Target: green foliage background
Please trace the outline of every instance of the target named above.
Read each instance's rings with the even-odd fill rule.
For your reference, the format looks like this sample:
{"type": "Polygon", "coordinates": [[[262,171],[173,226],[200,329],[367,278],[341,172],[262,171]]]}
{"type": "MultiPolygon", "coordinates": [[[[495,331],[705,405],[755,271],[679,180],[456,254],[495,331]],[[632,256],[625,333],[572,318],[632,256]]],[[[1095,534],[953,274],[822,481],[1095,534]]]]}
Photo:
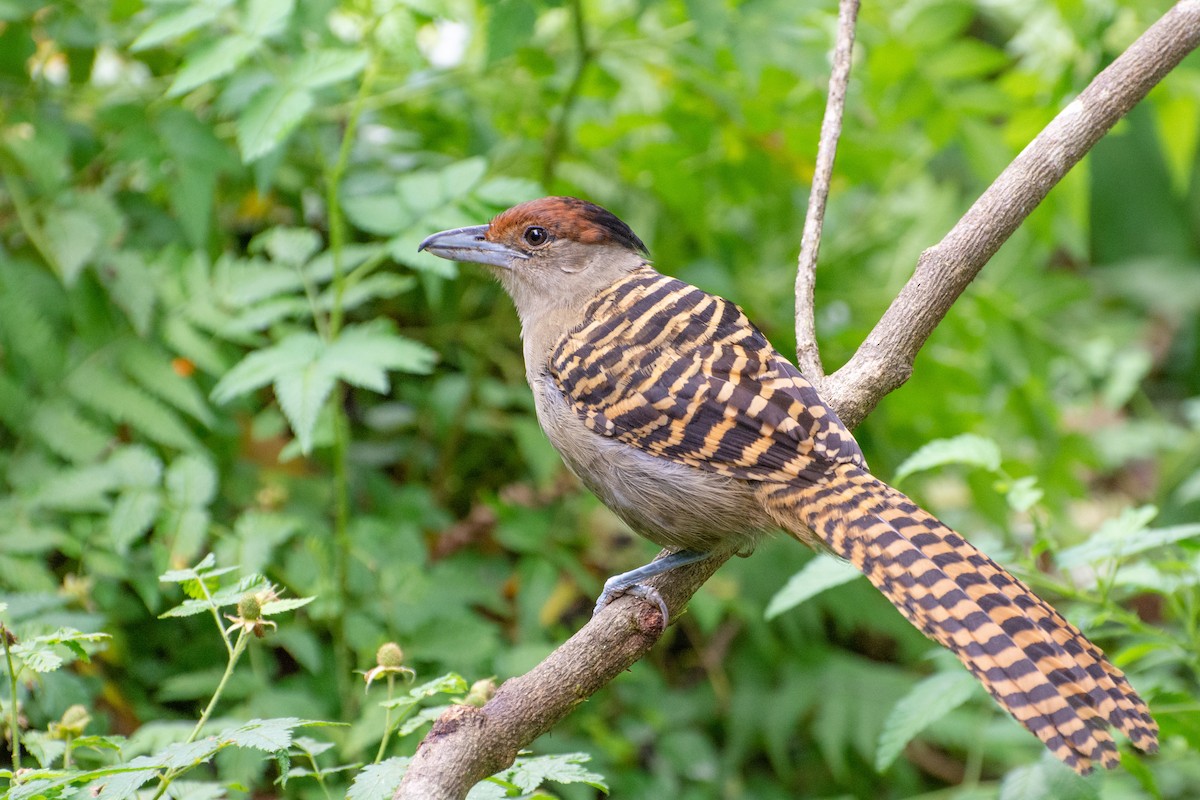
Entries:
{"type": "MultiPolygon", "coordinates": [[[[181,597],[156,577],[209,554],[315,601],[280,621],[230,678],[219,713],[232,720],[282,716],[350,722],[308,734],[333,743],[328,765],[370,761],[386,714],[358,677],[384,641],[397,640],[422,679],[454,670],[470,680],[523,673],[584,622],[603,578],[653,554],[575,485],[539,432],[524,383],[515,316],[496,285],[414,249],[433,230],[480,222],[512,203],[551,192],[586,196],[623,216],[649,245],[659,268],[742,303],[782,352],[792,350],[792,278],[827,79],[836,3],[706,0],[643,2],[228,0],[47,4],[5,0],[0,6],[0,576],[7,626],[24,635],[65,625],[113,636],[92,662],[40,676],[19,691],[25,727],[43,731],[76,702],[92,710],[91,733],[141,735],[147,751],[170,741],[170,721],[195,720],[221,677],[224,649],[203,618],[156,619],[181,597]]],[[[1107,649],[1148,699],[1164,731],[1161,756],[1125,754],[1122,771],[1081,781],[1064,772],[861,580],[842,583],[768,620],[763,611],[811,556],[786,540],[722,568],[655,652],[534,746],[537,753],[586,751],[617,797],[1188,798],[1200,783],[1200,323],[1200,61],[1188,59],[1072,172],[988,266],[922,352],[913,377],[856,431],[874,470],[887,479],[923,444],[971,433],[906,468],[900,486],[1032,583],[1107,649]]],[[[927,248],[1062,106],[1169,5],[1161,0],[911,0],[865,4],[818,277],[819,333],[829,368],[849,357],[927,248]]],[[[217,755],[206,797],[262,790],[320,796],[317,784],[297,778],[273,790],[277,762],[235,750],[217,755]]],[[[596,794],[581,783],[554,789],[570,799],[596,794]]],[[[391,754],[411,753],[416,736],[389,745],[391,754]]]]}

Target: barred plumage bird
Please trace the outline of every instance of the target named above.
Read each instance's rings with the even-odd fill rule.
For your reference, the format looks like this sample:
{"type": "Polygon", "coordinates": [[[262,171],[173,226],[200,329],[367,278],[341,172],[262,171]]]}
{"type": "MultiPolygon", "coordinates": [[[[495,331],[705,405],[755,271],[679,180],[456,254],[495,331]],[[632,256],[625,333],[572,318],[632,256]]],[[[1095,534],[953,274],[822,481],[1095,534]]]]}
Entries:
{"type": "Polygon", "coordinates": [[[1082,773],[1119,763],[1109,725],[1125,732],[1134,746],[1149,753],[1157,749],[1157,725],[1123,674],[1085,636],[1021,582],[900,492],[872,477],[852,435],[799,371],[774,348],[736,305],[654,270],[644,245],[626,224],[601,207],[575,198],[549,197],[515,206],[484,225],[441,232],[426,239],[419,248],[442,257],[488,265],[512,297],[521,320],[528,380],[533,390],[540,424],[571,470],[634,530],[674,554],[608,580],[596,609],[655,574],[723,552],[749,550],[761,535],[780,528],[809,545],[827,549],[859,568],[914,626],[952,651],[1002,706],[1068,765],[1082,773]]]}

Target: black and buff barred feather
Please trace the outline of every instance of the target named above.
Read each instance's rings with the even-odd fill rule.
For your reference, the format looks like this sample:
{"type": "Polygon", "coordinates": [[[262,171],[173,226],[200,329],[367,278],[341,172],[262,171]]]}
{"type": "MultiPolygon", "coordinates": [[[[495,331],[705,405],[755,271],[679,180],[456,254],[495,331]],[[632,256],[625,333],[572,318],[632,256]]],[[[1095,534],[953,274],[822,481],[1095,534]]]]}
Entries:
{"type": "Polygon", "coordinates": [[[589,322],[561,339],[551,357],[551,373],[588,428],[659,457],[755,483],[758,497],[779,526],[810,544],[820,544],[858,567],[918,629],[953,652],[1005,709],[1068,765],[1084,773],[1096,764],[1112,768],[1119,757],[1107,725],[1115,726],[1143,751],[1156,748],[1157,728],[1141,698],[1095,645],[1022,583],[906,497],[869,474],[856,443],[808,381],[774,349],[735,305],[645,267],[596,298],[584,315],[589,322]]]}
{"type": "MultiPolygon", "coordinates": [[[[779,527],[808,544],[828,549],[859,568],[913,625],[954,653],[999,703],[1064,762],[1081,772],[1119,762],[1109,725],[1121,731],[1142,751],[1157,749],[1157,725],[1123,674],[1079,631],[1017,579],[901,493],[872,477],[851,434],[798,370],[776,351],[736,305],[655,271],[646,259],[644,245],[626,224],[598,206],[572,198],[545,198],[512,208],[487,225],[435,233],[420,246],[437,255],[489,265],[512,296],[522,321],[527,369],[542,426],[571,469],[638,533],[677,552],[657,563],[661,571],[721,549],[742,549],[765,530],[779,527]]],[[[654,564],[610,580],[619,589],[655,573],[654,564]]]]}

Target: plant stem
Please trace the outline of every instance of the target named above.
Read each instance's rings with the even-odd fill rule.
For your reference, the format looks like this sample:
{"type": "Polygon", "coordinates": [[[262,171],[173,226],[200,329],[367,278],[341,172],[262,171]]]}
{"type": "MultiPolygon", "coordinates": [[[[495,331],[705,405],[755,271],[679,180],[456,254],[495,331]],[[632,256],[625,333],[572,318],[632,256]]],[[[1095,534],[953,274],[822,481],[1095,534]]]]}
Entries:
{"type": "MultiPolygon", "coordinates": [[[[244,651],[249,641],[250,633],[242,628],[228,658],[226,668],[209,702],[197,723],[185,741],[185,744],[195,741],[212,714],[240,657],[244,651]]],[[[170,769],[161,776],[158,788],[152,800],[159,800],[165,793],[173,781],[181,774],[192,767],[170,769]]]]}
{"type": "Polygon", "coordinates": [[[345,385],[340,383],[332,396],[335,405],[333,409],[334,537],[333,570],[337,600],[336,605],[337,612],[332,624],[336,677],[344,713],[350,715],[357,706],[357,696],[350,683],[351,673],[351,658],[343,622],[345,611],[348,607],[350,590],[348,572],[352,541],[349,532],[349,514],[350,500],[348,458],[350,439],[349,424],[345,410],[345,385]]]}
{"type": "Polygon", "coordinates": [[[333,261],[333,276],[332,281],[334,296],[330,311],[329,326],[329,335],[331,339],[338,335],[343,321],[342,299],[345,288],[343,254],[346,236],[345,221],[340,204],[340,185],[345,173],[365,101],[378,70],[376,59],[372,57],[368,62],[341,139],[337,158],[332,167],[326,170],[326,201],[329,229],[329,247],[333,261]]]}
{"type": "Polygon", "coordinates": [[[21,769],[19,729],[18,693],[18,674],[14,666],[10,645],[9,633],[6,627],[0,624],[0,639],[3,643],[10,680],[10,715],[12,750],[12,761],[14,773],[21,769]]]}
{"type": "MultiPolygon", "coordinates": [[[[388,705],[385,710],[385,724],[384,733],[374,761],[373,763],[377,764],[381,762],[385,753],[387,744],[391,734],[392,718],[392,708],[388,705]]],[[[388,687],[387,700],[389,701],[393,699],[395,680],[392,674],[387,675],[388,687]]]]}
{"type": "Polygon", "coordinates": [[[582,0],[572,0],[571,7],[573,30],[577,52],[576,66],[569,85],[565,93],[556,118],[546,137],[542,179],[543,188],[549,189],[554,180],[567,135],[567,127],[570,115],[578,99],[586,72],[595,55],[587,39],[586,20],[584,16],[582,0]]]}
{"type": "MultiPolygon", "coordinates": [[[[340,385],[331,397],[334,429],[333,456],[334,484],[334,542],[333,565],[337,612],[331,624],[334,648],[336,678],[344,713],[351,714],[356,706],[356,697],[350,684],[351,660],[343,623],[349,593],[348,572],[351,544],[348,528],[349,518],[349,486],[348,453],[350,439],[349,422],[344,411],[345,385],[340,385]]],[[[346,226],[340,203],[340,185],[348,165],[351,151],[366,99],[379,68],[373,53],[367,64],[343,132],[336,161],[325,168],[325,190],[329,232],[329,248],[333,261],[333,300],[330,308],[327,335],[330,341],[337,338],[344,320],[343,297],[347,286],[343,258],[346,236],[346,226]]]]}
{"type": "Polygon", "coordinates": [[[208,704],[196,725],[185,741],[186,744],[195,741],[214,710],[240,657],[245,650],[251,634],[242,629],[230,655],[223,675],[208,704]]]}

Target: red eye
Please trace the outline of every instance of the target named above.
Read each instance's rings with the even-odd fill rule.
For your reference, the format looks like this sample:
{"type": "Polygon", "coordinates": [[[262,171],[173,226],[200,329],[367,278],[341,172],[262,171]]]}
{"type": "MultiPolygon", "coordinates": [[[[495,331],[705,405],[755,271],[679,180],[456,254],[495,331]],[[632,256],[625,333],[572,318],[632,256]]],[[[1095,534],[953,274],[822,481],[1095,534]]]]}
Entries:
{"type": "Polygon", "coordinates": [[[548,233],[543,227],[537,226],[530,226],[525,231],[523,237],[524,241],[531,246],[535,247],[545,244],[550,238],[548,233]]]}

